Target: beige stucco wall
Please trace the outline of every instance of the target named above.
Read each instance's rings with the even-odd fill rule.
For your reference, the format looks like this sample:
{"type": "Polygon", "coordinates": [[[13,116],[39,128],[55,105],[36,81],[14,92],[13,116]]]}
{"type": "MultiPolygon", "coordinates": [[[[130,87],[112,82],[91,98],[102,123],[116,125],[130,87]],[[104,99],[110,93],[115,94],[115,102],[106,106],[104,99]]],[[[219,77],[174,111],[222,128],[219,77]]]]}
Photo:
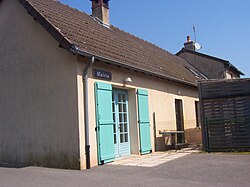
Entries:
{"type": "MultiPolygon", "coordinates": [[[[195,102],[198,98],[197,88],[156,78],[136,72],[101,62],[95,62],[93,67],[89,71],[89,97],[90,125],[90,134],[91,156],[91,166],[97,166],[97,145],[95,127],[96,127],[95,110],[94,84],[96,81],[101,82],[105,82],[113,85],[114,87],[128,90],[129,102],[130,131],[131,151],[132,154],[139,154],[140,145],[139,142],[139,132],[137,112],[137,101],[136,90],[140,88],[148,90],[149,94],[149,108],[151,135],[151,144],[154,152],[155,151],[154,146],[153,113],[156,112],[156,124],[157,150],[162,150],[165,148],[164,139],[159,133],[160,130],[176,130],[175,107],[174,99],[183,99],[184,119],[184,123],[185,129],[193,129],[196,127],[195,102]],[[92,75],[92,71],[94,68],[112,72],[112,81],[106,81],[94,79],[92,75]],[[134,82],[124,86],[123,81],[127,77],[131,77],[134,82]],[[177,94],[179,91],[180,95],[177,94]]],[[[88,62],[89,58],[79,58],[78,74],[79,84],[82,85],[82,73],[84,65],[88,62]]],[[[85,158],[84,151],[83,149],[81,152],[81,161],[84,162],[85,158]]],[[[79,96],[82,102],[82,92],[83,88],[78,89],[79,96]]],[[[85,167],[84,163],[81,166],[85,167]]],[[[85,120],[78,120],[83,122],[85,120]]]]}
{"type": "Polygon", "coordinates": [[[32,164],[61,168],[79,168],[79,131],[77,109],[77,78],[76,80],[77,68],[76,57],[63,49],[59,48],[58,43],[35,21],[27,13],[17,0],[3,0],[0,5],[0,106],[0,162],[4,162],[32,164]]]}

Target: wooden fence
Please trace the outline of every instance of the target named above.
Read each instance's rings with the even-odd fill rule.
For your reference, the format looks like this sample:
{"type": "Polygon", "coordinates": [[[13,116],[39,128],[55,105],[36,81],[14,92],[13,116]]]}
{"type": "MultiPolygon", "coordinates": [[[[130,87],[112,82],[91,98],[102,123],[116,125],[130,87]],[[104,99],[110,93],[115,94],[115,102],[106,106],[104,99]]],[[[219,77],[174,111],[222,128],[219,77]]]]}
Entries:
{"type": "Polygon", "coordinates": [[[229,80],[213,80],[203,81],[198,83],[200,102],[202,124],[203,148],[206,151],[241,151],[250,150],[250,79],[231,79],[229,80]]]}

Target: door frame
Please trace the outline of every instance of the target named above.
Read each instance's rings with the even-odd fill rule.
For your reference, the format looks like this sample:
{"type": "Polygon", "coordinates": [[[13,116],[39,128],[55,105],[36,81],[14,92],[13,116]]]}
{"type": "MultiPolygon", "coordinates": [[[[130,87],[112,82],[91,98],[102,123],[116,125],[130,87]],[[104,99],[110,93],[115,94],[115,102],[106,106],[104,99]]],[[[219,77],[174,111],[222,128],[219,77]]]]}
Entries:
{"type": "MultiPolygon", "coordinates": [[[[115,117],[114,122],[116,125],[116,144],[115,144],[117,147],[117,154],[114,156],[117,158],[119,158],[125,156],[129,156],[131,153],[131,148],[130,131],[130,123],[129,112],[129,108],[128,91],[125,89],[113,88],[112,93],[113,95],[114,93],[115,109],[114,107],[115,113],[115,117]],[[128,144],[128,152],[124,154],[121,153],[121,148],[123,143],[120,142],[120,136],[121,134],[119,124],[120,123],[119,114],[120,110],[119,112],[118,95],[119,93],[127,95],[126,96],[126,109],[127,121],[126,119],[127,127],[127,132],[128,138],[127,136],[128,142],[124,142],[128,144]]],[[[112,105],[113,103],[113,97],[112,99],[112,105]]],[[[114,148],[115,150],[115,145],[114,148]]],[[[112,112],[113,114],[113,111],[112,112]]],[[[124,124],[124,121],[123,122],[124,124]]]]}
{"type": "MultiPolygon", "coordinates": [[[[183,104],[183,100],[181,99],[175,99],[175,108],[176,124],[176,130],[179,131],[183,131],[185,130],[184,125],[184,117],[183,104]]],[[[178,132],[177,137],[177,142],[175,143],[185,143],[185,138],[184,134],[179,134],[178,132]]]]}

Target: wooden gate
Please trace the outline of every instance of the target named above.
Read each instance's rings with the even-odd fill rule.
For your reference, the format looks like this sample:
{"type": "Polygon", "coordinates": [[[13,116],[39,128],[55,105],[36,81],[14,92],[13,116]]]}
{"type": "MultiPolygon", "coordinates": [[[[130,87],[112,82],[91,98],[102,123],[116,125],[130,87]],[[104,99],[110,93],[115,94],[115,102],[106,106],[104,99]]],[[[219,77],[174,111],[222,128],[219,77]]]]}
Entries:
{"type": "Polygon", "coordinates": [[[203,144],[203,149],[209,152],[212,151],[242,151],[250,149],[250,79],[238,79],[234,80],[212,80],[201,82],[199,84],[199,91],[202,122],[203,144]]]}

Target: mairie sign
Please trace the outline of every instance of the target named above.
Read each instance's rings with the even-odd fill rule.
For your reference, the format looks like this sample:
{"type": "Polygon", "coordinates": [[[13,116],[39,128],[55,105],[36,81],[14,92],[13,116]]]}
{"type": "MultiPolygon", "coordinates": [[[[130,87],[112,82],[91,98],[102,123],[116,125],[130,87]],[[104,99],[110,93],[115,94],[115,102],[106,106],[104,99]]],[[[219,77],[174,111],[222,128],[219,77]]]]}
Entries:
{"type": "Polygon", "coordinates": [[[111,81],[112,79],[112,73],[110,72],[105,71],[96,69],[95,70],[94,68],[93,73],[94,78],[105,80],[111,81]]]}

